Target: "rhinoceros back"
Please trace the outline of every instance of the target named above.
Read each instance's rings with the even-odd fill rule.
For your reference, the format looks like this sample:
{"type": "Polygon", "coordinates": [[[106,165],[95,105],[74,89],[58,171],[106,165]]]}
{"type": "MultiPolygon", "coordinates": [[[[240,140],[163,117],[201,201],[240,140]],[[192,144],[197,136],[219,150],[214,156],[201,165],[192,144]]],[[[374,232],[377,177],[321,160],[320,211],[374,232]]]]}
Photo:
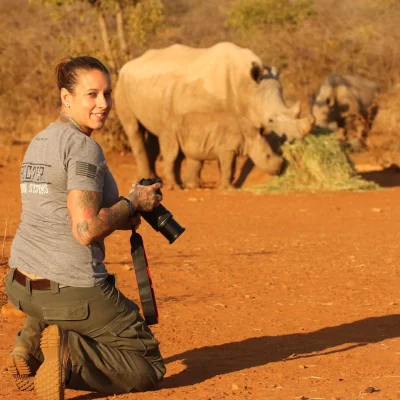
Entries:
{"type": "Polygon", "coordinates": [[[365,78],[359,76],[351,75],[344,75],[330,74],[325,80],[322,86],[321,85],[320,93],[322,93],[326,87],[331,87],[335,88],[340,87],[346,87],[355,97],[359,102],[362,107],[367,108],[373,102],[376,95],[379,91],[379,86],[375,83],[365,78]]]}
{"type": "Polygon", "coordinates": [[[251,79],[250,70],[253,62],[262,63],[258,56],[248,49],[241,48],[231,43],[224,42],[209,48],[196,49],[181,45],[174,45],[164,49],[148,51],[138,58],[128,62],[121,69],[116,89],[116,107],[128,107],[143,126],[157,136],[174,117],[192,112],[200,112],[231,111],[238,113],[243,105],[241,100],[246,93],[255,89],[256,83],[251,79]]]}

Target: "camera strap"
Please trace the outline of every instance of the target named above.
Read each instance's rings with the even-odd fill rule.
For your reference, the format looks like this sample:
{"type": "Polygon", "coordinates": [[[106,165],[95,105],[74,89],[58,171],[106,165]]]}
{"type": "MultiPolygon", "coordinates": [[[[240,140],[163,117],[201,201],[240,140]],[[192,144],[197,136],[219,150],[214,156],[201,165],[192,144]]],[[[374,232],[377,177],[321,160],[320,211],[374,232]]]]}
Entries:
{"type": "Polygon", "coordinates": [[[153,325],[158,323],[158,313],[155,296],[154,289],[153,289],[151,276],[141,235],[132,230],[132,234],[130,239],[131,247],[131,253],[134,266],[139,293],[142,309],[146,323],[149,325],[153,325]]]}

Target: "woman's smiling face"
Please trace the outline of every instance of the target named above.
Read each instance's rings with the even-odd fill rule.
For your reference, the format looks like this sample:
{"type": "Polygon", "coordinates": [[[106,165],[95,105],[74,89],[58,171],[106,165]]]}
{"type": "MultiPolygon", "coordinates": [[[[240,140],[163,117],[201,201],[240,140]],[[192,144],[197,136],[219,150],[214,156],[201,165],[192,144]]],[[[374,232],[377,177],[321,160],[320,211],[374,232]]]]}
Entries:
{"type": "Polygon", "coordinates": [[[64,108],[65,113],[75,121],[81,128],[84,133],[90,135],[93,130],[97,130],[102,128],[112,107],[111,90],[111,81],[109,75],[97,69],[88,70],[82,70],[78,72],[78,79],[73,92],[69,92],[64,87],[61,91],[62,103],[68,106],[64,108]]]}

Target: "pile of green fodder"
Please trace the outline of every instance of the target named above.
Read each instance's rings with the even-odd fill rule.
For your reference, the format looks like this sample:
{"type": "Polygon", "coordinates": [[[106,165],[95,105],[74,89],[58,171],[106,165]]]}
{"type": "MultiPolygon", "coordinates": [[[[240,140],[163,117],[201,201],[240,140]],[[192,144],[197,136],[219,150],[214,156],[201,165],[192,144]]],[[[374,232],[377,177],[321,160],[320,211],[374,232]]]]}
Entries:
{"type": "Polygon", "coordinates": [[[348,191],[355,190],[359,191],[368,190],[376,190],[381,187],[375,183],[367,181],[358,176],[354,165],[350,159],[344,145],[338,141],[334,134],[321,133],[307,135],[303,139],[291,144],[286,143],[282,146],[283,156],[287,162],[287,166],[283,174],[277,177],[272,178],[268,183],[256,186],[249,190],[261,193],[275,191],[348,191]]]}

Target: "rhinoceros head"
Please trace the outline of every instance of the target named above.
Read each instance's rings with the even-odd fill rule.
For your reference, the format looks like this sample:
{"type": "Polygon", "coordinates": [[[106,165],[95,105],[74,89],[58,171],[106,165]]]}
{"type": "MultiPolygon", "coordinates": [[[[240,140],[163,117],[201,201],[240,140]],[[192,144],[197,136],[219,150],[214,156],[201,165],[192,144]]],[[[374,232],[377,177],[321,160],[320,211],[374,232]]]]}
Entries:
{"type": "Polygon", "coordinates": [[[332,86],[328,85],[323,85],[320,89],[313,103],[312,110],[312,114],[315,118],[316,125],[319,127],[325,128],[329,127],[330,122],[334,120],[334,118],[332,115],[335,103],[335,90],[332,86]]]}
{"type": "Polygon", "coordinates": [[[280,156],[274,153],[274,152],[266,138],[260,130],[254,127],[250,128],[243,120],[240,124],[244,139],[244,150],[243,154],[248,156],[254,163],[257,167],[272,175],[276,175],[282,172],[284,164],[284,159],[280,156]]]}
{"type": "Polygon", "coordinates": [[[282,93],[282,87],[279,78],[279,73],[276,67],[265,67],[253,62],[251,70],[251,77],[256,84],[256,88],[250,95],[248,110],[249,114],[249,119],[257,126],[264,129],[265,132],[273,132],[277,135],[291,142],[294,140],[302,137],[310,132],[313,126],[315,121],[312,115],[303,118],[299,118],[301,111],[300,102],[296,103],[292,108],[287,107],[284,101],[282,93]]]}
{"type": "Polygon", "coordinates": [[[276,135],[282,139],[282,142],[286,141],[291,142],[308,134],[311,130],[314,124],[315,120],[313,116],[309,115],[303,118],[299,118],[300,110],[300,103],[298,102],[293,107],[271,114],[267,122],[263,124],[263,129],[266,134],[272,134],[276,135]]]}

